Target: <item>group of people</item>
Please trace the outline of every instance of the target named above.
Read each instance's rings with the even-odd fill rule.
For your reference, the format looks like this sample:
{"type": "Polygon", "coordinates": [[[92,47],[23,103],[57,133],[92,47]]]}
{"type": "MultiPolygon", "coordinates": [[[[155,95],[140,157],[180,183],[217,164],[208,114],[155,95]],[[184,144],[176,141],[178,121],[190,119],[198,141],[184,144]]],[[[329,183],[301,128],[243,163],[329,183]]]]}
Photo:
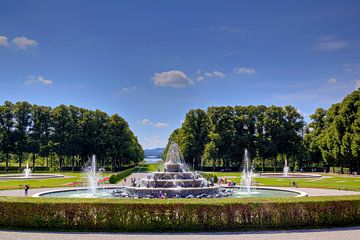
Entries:
{"type": "Polygon", "coordinates": [[[219,178],[218,181],[219,186],[223,185],[224,184],[228,186],[229,187],[235,187],[236,185],[235,181],[231,180],[229,180],[226,178],[219,178]]]}

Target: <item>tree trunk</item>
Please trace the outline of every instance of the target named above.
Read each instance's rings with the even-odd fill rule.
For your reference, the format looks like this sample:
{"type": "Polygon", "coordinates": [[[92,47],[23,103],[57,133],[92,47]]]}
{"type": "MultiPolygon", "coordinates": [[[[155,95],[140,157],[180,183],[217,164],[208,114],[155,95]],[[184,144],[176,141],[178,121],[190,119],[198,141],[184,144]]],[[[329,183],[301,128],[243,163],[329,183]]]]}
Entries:
{"type": "Polygon", "coordinates": [[[5,171],[8,172],[9,158],[9,154],[7,151],[6,156],[6,162],[5,171]]]}
{"type": "Polygon", "coordinates": [[[273,163],[274,172],[276,172],[276,156],[275,158],[274,156],[273,163]]]}
{"type": "Polygon", "coordinates": [[[262,158],[262,172],[264,172],[265,168],[265,158],[262,158]]]}
{"type": "Polygon", "coordinates": [[[32,167],[32,171],[35,172],[35,163],[36,155],[34,152],[32,155],[33,166],[32,167]]]}
{"type": "Polygon", "coordinates": [[[21,169],[22,165],[22,153],[20,153],[18,157],[19,157],[19,171],[22,172],[22,167],[21,169]]]}
{"type": "Polygon", "coordinates": [[[71,161],[72,167],[72,172],[74,172],[74,165],[75,159],[73,158],[75,158],[73,154],[72,159],[72,163],[71,161]]]}
{"type": "Polygon", "coordinates": [[[214,157],[213,162],[213,171],[215,171],[216,167],[216,159],[214,157]]]}

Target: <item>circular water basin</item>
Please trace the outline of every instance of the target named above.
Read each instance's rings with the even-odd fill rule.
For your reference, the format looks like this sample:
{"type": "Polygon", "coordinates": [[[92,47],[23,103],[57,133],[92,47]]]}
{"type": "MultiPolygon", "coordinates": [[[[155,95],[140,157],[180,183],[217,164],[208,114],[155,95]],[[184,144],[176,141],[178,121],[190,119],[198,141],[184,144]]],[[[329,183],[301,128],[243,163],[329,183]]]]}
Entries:
{"type": "MultiPolygon", "coordinates": [[[[236,187],[232,188],[220,188],[219,192],[227,193],[218,197],[219,194],[193,196],[193,198],[246,198],[269,197],[297,197],[306,196],[307,194],[303,192],[294,190],[290,190],[277,188],[259,187],[255,187],[251,189],[250,193],[247,193],[245,189],[241,187],[236,187]]],[[[119,195],[115,197],[113,192],[122,191],[126,190],[123,188],[98,188],[95,195],[87,188],[77,188],[79,189],[59,190],[44,192],[33,195],[33,197],[63,198],[113,198],[117,199],[126,198],[134,198],[134,196],[119,195]]]]}

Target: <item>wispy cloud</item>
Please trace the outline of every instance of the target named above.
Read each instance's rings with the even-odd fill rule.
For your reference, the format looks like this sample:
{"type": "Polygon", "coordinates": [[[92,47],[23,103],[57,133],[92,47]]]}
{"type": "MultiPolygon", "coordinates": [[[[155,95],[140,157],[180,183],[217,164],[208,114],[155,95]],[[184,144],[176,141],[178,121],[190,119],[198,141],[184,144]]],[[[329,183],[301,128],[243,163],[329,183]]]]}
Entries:
{"type": "Polygon", "coordinates": [[[254,74],[256,73],[256,69],[255,68],[241,67],[236,67],[238,68],[234,68],[234,72],[237,74],[254,74]]]}
{"type": "Polygon", "coordinates": [[[153,125],[154,123],[150,120],[146,118],[142,120],[137,122],[138,124],[143,125],[153,125]]]}
{"type": "Polygon", "coordinates": [[[324,37],[320,39],[314,44],[313,45],[313,50],[316,51],[331,51],[343,49],[349,46],[349,44],[347,41],[343,40],[336,39],[334,36],[329,36],[331,37],[324,37]]]}
{"type": "Polygon", "coordinates": [[[335,78],[330,78],[329,80],[328,78],[328,83],[329,83],[333,84],[337,82],[337,79],[335,78]]]}
{"type": "Polygon", "coordinates": [[[45,78],[44,77],[39,75],[40,76],[29,76],[27,80],[26,79],[25,84],[29,85],[30,84],[40,84],[49,85],[53,84],[53,81],[45,78]]]}
{"type": "Polygon", "coordinates": [[[355,85],[354,89],[357,90],[360,88],[360,79],[356,79],[352,81],[356,84],[355,85]]]}
{"type": "Polygon", "coordinates": [[[8,39],[6,36],[0,36],[0,46],[7,47],[9,46],[8,39]]]}
{"type": "Polygon", "coordinates": [[[160,123],[156,123],[154,126],[157,128],[161,128],[159,129],[164,128],[168,128],[170,125],[168,123],[164,123],[158,122],[160,123]]]}
{"type": "Polygon", "coordinates": [[[204,72],[199,70],[198,72],[197,70],[196,76],[197,74],[196,79],[197,81],[201,81],[205,79],[206,78],[225,78],[226,76],[226,74],[220,71],[215,70],[215,71],[204,72]]]}
{"type": "Polygon", "coordinates": [[[152,126],[156,128],[163,129],[161,128],[166,128],[170,126],[170,124],[163,122],[159,122],[155,123],[149,119],[146,118],[140,121],[137,121],[137,124],[145,126],[152,126]]]}
{"type": "Polygon", "coordinates": [[[142,146],[144,149],[151,148],[161,147],[165,147],[167,143],[167,139],[163,139],[162,137],[158,136],[150,136],[139,140],[142,146]]]}
{"type": "Polygon", "coordinates": [[[234,34],[232,35],[238,34],[244,36],[250,35],[253,33],[250,31],[245,29],[241,29],[237,27],[233,26],[212,26],[214,27],[210,27],[210,31],[221,33],[228,34],[234,34]]]}
{"type": "Polygon", "coordinates": [[[153,81],[156,86],[167,87],[179,88],[189,86],[193,84],[193,82],[184,72],[177,70],[172,70],[163,72],[157,73],[155,73],[153,77],[153,81]]]}
{"type": "Polygon", "coordinates": [[[119,92],[122,94],[128,93],[138,89],[136,86],[132,86],[134,87],[122,87],[119,92]]]}
{"type": "Polygon", "coordinates": [[[28,47],[37,46],[38,44],[38,42],[34,40],[27,38],[23,36],[18,36],[12,40],[13,45],[20,49],[27,49],[28,47]]]}

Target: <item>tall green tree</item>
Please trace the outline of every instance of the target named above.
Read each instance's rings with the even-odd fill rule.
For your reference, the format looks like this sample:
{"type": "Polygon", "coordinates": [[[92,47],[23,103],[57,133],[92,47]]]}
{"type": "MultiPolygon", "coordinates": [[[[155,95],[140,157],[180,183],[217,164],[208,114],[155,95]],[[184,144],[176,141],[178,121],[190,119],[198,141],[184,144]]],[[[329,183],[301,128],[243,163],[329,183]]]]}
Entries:
{"type": "Polygon", "coordinates": [[[5,155],[5,159],[6,163],[5,167],[5,171],[8,172],[9,161],[10,159],[10,155],[15,149],[15,137],[13,129],[14,127],[14,106],[11,102],[7,101],[4,103],[5,104],[0,106],[0,151],[4,153],[5,155]]]}
{"type": "Polygon", "coordinates": [[[22,169],[21,167],[23,161],[24,155],[28,150],[29,136],[28,134],[31,122],[31,105],[27,102],[17,102],[15,105],[14,113],[15,121],[15,144],[16,152],[18,156],[19,167],[19,171],[23,170],[22,169]]]}

